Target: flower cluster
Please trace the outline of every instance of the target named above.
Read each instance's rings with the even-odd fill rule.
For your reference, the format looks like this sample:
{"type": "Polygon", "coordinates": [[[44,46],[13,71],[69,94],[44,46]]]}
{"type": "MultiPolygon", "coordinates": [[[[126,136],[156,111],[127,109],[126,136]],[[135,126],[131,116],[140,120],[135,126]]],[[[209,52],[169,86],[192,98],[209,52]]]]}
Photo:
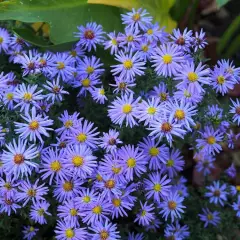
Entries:
{"type": "MultiPolygon", "coordinates": [[[[189,195],[187,180],[181,174],[185,166],[184,155],[182,151],[183,142],[188,143],[187,148],[194,152],[195,170],[208,177],[215,167],[216,155],[222,151],[224,143],[228,148],[233,148],[239,135],[234,133],[232,126],[240,124],[240,102],[231,98],[230,109],[223,109],[216,98],[217,94],[226,95],[240,80],[240,68],[236,68],[231,61],[221,60],[212,68],[198,57],[207,44],[204,31],[194,32],[186,29],[182,32],[176,28],[170,35],[153,20],[145,9],[134,10],[121,16],[125,28],[123,33],[105,33],[101,25],[94,22],[78,27],[78,32],[73,33],[78,41],[71,51],[54,53],[50,52],[42,53],[17,36],[11,36],[6,29],[0,29],[0,51],[8,55],[9,61],[20,66],[22,70],[22,78],[12,72],[0,74],[0,96],[2,112],[14,117],[2,122],[0,129],[0,212],[10,216],[14,213],[18,214],[21,208],[27,208],[29,225],[23,227],[23,239],[34,239],[42,225],[48,224],[50,218],[55,218],[55,238],[61,240],[79,240],[90,239],[113,240],[117,239],[142,240],[148,232],[156,232],[164,225],[164,236],[168,239],[187,239],[190,234],[189,227],[181,221],[183,214],[188,210],[184,202],[189,195]],[[101,47],[115,57],[115,64],[111,65],[112,80],[107,82],[103,62],[97,55],[96,49],[101,47]],[[122,218],[126,221],[130,215],[132,220],[126,225],[128,234],[119,228],[117,219],[122,218]],[[135,134],[140,129],[143,137],[133,143],[125,135],[135,134]],[[93,111],[94,118],[88,119],[86,112],[93,111]],[[72,97],[77,104],[66,104],[72,97]],[[139,83],[144,81],[144,89],[139,89],[139,83]],[[100,124],[94,121],[95,117],[100,117],[100,124]],[[152,83],[148,79],[149,72],[153,78],[152,83]],[[101,109],[101,117],[94,109],[101,109]],[[136,226],[141,226],[141,232],[137,232],[136,226]]],[[[210,203],[199,215],[199,219],[204,222],[204,227],[211,225],[216,226],[221,220],[219,211],[215,210],[215,206],[224,206],[229,198],[233,199],[232,208],[240,218],[240,187],[217,181],[206,186],[204,198],[210,203]]],[[[229,179],[236,177],[236,169],[233,164],[225,173],[229,179]]]]}

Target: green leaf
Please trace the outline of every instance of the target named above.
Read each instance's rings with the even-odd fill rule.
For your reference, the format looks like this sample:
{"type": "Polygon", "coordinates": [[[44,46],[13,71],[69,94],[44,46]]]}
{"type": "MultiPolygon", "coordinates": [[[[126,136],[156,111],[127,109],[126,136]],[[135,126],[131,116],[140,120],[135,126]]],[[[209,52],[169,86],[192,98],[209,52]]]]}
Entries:
{"type": "Polygon", "coordinates": [[[175,3],[170,10],[170,13],[172,17],[175,21],[180,21],[186,12],[189,6],[192,4],[192,0],[175,0],[175,3]]]}
{"type": "Polygon", "coordinates": [[[91,21],[95,21],[99,24],[103,25],[105,31],[121,31],[123,27],[122,26],[120,17],[121,9],[116,7],[100,5],[91,5],[87,3],[87,0],[10,0],[8,1],[0,2],[0,20],[17,20],[25,22],[47,22],[50,26],[50,39],[52,43],[59,44],[76,40],[74,37],[73,32],[77,32],[77,26],[91,21]]]}
{"type": "Polygon", "coordinates": [[[147,9],[149,13],[153,16],[155,21],[159,22],[160,26],[165,27],[168,32],[171,32],[173,28],[175,28],[177,24],[171,17],[169,14],[170,8],[174,5],[175,1],[176,0],[88,0],[88,3],[95,4],[102,4],[124,8],[130,10],[132,10],[132,8],[136,8],[134,9],[140,8],[147,9]]]}
{"type": "Polygon", "coordinates": [[[217,6],[220,8],[228,2],[230,0],[216,0],[217,6]]]}
{"type": "Polygon", "coordinates": [[[240,51],[240,44],[239,46],[240,39],[240,35],[237,35],[231,42],[231,43],[228,47],[226,51],[223,55],[225,58],[229,58],[233,56],[239,49],[240,51]]]}

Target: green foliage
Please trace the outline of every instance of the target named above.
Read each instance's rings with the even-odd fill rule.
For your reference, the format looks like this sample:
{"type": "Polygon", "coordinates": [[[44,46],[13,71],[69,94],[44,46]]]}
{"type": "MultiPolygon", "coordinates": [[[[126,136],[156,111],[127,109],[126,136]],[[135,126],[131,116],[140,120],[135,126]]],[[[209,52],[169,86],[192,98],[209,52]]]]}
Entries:
{"type": "Polygon", "coordinates": [[[216,0],[217,5],[219,8],[226,4],[229,0],[216,0]]]}

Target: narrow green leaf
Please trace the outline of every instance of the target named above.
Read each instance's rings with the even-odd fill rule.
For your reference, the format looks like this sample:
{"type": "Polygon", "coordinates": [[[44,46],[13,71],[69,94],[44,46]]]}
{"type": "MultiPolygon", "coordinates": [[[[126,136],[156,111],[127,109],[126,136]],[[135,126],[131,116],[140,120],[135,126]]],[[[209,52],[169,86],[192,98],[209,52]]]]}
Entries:
{"type": "Polygon", "coordinates": [[[233,40],[232,42],[231,40],[231,45],[230,43],[226,51],[223,56],[226,58],[230,58],[232,56],[239,50],[240,50],[240,35],[237,35],[233,40]]]}

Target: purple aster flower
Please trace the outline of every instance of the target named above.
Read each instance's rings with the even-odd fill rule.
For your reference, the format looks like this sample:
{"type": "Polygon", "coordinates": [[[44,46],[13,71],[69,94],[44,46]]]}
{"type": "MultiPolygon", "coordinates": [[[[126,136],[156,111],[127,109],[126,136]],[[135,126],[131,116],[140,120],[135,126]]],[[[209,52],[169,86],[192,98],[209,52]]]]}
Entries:
{"type": "Polygon", "coordinates": [[[196,165],[195,167],[198,172],[203,172],[204,177],[205,176],[209,175],[214,168],[215,168],[214,163],[215,162],[216,158],[211,155],[208,154],[204,154],[201,159],[198,160],[196,165]]]}
{"type": "Polygon", "coordinates": [[[15,92],[13,88],[10,88],[8,89],[2,93],[1,92],[3,104],[7,107],[8,110],[13,110],[16,100],[15,97],[15,92]]]}
{"type": "Polygon", "coordinates": [[[19,190],[17,194],[16,195],[17,200],[20,201],[24,201],[23,203],[23,207],[30,201],[31,201],[35,202],[40,200],[44,200],[43,196],[47,194],[48,192],[48,187],[45,187],[45,184],[38,185],[39,179],[37,179],[34,184],[31,184],[29,180],[23,181],[21,183],[18,187],[19,190]]]}
{"type": "Polygon", "coordinates": [[[23,239],[32,240],[39,230],[39,229],[32,226],[24,226],[24,228],[22,232],[23,234],[23,239]]]}
{"type": "Polygon", "coordinates": [[[38,91],[37,92],[38,85],[25,85],[24,83],[19,85],[18,86],[15,90],[15,99],[17,103],[14,108],[16,108],[20,107],[20,111],[23,112],[28,113],[31,105],[32,108],[32,106],[37,105],[37,101],[41,100],[44,98],[42,94],[41,94],[43,90],[42,89],[38,91]]]}
{"type": "Polygon", "coordinates": [[[144,238],[144,237],[143,233],[137,233],[136,235],[133,233],[129,233],[128,238],[128,240],[143,240],[144,238]]]}
{"type": "Polygon", "coordinates": [[[154,52],[154,44],[152,43],[153,44],[149,43],[146,39],[144,40],[143,40],[135,44],[135,47],[136,49],[140,54],[144,62],[146,62],[146,61],[151,59],[151,57],[154,52]]]}
{"type": "Polygon", "coordinates": [[[24,52],[25,53],[27,52],[24,50],[18,51],[14,49],[8,49],[7,55],[8,53],[9,57],[9,61],[10,63],[14,62],[15,63],[19,63],[20,61],[20,57],[23,56],[24,52]]]}
{"type": "Polygon", "coordinates": [[[40,171],[42,180],[43,179],[44,180],[49,177],[50,177],[49,182],[50,186],[52,184],[53,178],[58,182],[58,181],[62,180],[62,181],[67,179],[68,170],[67,170],[65,164],[64,166],[65,152],[63,149],[57,150],[59,149],[48,148],[48,149],[44,151],[41,157],[42,164],[42,168],[40,171]]]}
{"type": "Polygon", "coordinates": [[[174,75],[178,72],[181,67],[180,63],[184,62],[183,53],[179,50],[177,46],[170,43],[168,43],[156,48],[155,52],[152,56],[152,63],[153,63],[152,67],[154,67],[156,72],[159,76],[170,77],[174,75]]]}
{"type": "Polygon", "coordinates": [[[181,218],[181,216],[180,214],[184,212],[183,208],[186,208],[182,203],[184,199],[183,197],[180,197],[178,193],[170,191],[168,196],[164,197],[163,202],[159,204],[160,209],[160,214],[162,214],[165,219],[166,222],[169,215],[169,213],[171,217],[171,221],[174,222],[175,219],[180,218],[181,218]]]}
{"type": "Polygon", "coordinates": [[[170,37],[177,46],[178,46],[179,50],[183,50],[184,51],[189,52],[189,48],[191,47],[192,35],[192,31],[185,28],[182,34],[180,30],[181,29],[173,29],[173,32],[171,36],[170,34],[170,37]]]}
{"type": "Polygon", "coordinates": [[[225,170],[227,171],[225,171],[228,176],[228,177],[233,178],[237,177],[236,176],[236,169],[234,164],[232,163],[230,167],[225,170]]]}
{"type": "Polygon", "coordinates": [[[131,29],[134,28],[142,30],[145,30],[147,24],[150,24],[153,18],[151,17],[153,16],[149,16],[149,14],[146,10],[141,8],[137,9],[137,10],[133,8],[132,11],[125,14],[121,14],[122,19],[123,23],[123,24],[127,25],[126,27],[131,29]]]}
{"type": "Polygon", "coordinates": [[[219,181],[214,181],[212,186],[208,186],[205,188],[209,191],[205,193],[205,197],[208,197],[211,204],[212,203],[216,204],[220,203],[221,206],[224,206],[224,202],[227,201],[227,197],[228,193],[226,190],[227,186],[228,185],[224,184],[221,186],[219,181]]]}
{"type": "Polygon", "coordinates": [[[8,74],[4,75],[4,72],[1,72],[0,77],[0,85],[1,91],[6,90],[4,89],[8,88],[9,84],[9,79],[8,74]]]}
{"type": "Polygon", "coordinates": [[[116,65],[111,66],[113,69],[111,71],[113,74],[114,75],[120,74],[120,76],[118,77],[123,78],[132,79],[137,75],[139,76],[144,75],[145,66],[145,62],[142,61],[141,55],[139,52],[135,52],[133,55],[132,49],[129,54],[125,53],[122,51],[119,52],[119,54],[116,54],[115,60],[121,63],[116,65]]]}
{"type": "Polygon", "coordinates": [[[98,88],[94,87],[91,91],[92,98],[98,103],[103,104],[104,104],[107,99],[106,94],[105,96],[105,91],[102,85],[100,88],[98,88]]]}
{"type": "Polygon", "coordinates": [[[199,132],[201,136],[201,138],[200,139],[196,139],[197,144],[196,147],[200,149],[201,149],[201,151],[207,154],[210,154],[215,155],[215,153],[219,153],[222,149],[220,143],[223,139],[223,133],[218,130],[215,131],[213,127],[211,126],[205,126],[203,132],[199,132]]]}
{"type": "Polygon", "coordinates": [[[160,146],[157,145],[159,144],[156,144],[154,139],[150,137],[146,137],[148,138],[143,138],[143,142],[140,142],[139,144],[139,148],[142,152],[143,150],[143,154],[149,164],[149,168],[152,170],[160,170],[162,167],[162,163],[166,163],[166,162],[168,158],[168,154],[169,150],[167,146],[164,144],[160,146]]]}
{"type": "Polygon", "coordinates": [[[92,151],[88,146],[84,145],[72,145],[68,147],[67,146],[65,153],[66,153],[64,163],[67,169],[69,169],[69,175],[72,176],[77,176],[81,178],[81,179],[85,179],[87,176],[91,175],[94,169],[97,165],[96,157],[92,155],[92,151]]]}
{"type": "Polygon", "coordinates": [[[58,219],[57,224],[55,231],[56,235],[55,238],[58,240],[87,240],[89,235],[86,229],[87,228],[79,228],[75,226],[71,222],[59,221],[58,219]]]}
{"type": "Polygon", "coordinates": [[[160,99],[161,102],[164,102],[169,100],[169,95],[167,87],[165,83],[161,82],[158,86],[154,86],[152,91],[150,91],[149,95],[160,99]]]}
{"type": "Polygon", "coordinates": [[[38,61],[38,65],[44,75],[47,76],[51,77],[52,73],[52,70],[55,65],[54,63],[55,59],[55,56],[50,52],[45,52],[47,53],[43,53],[39,58],[38,61]]]}
{"type": "Polygon", "coordinates": [[[214,70],[211,71],[209,77],[209,79],[213,88],[217,93],[221,93],[223,95],[227,94],[228,92],[234,88],[234,84],[235,84],[231,75],[227,72],[226,73],[224,68],[220,68],[215,66],[214,70]]]}
{"type": "Polygon", "coordinates": [[[203,85],[209,85],[210,83],[209,77],[208,77],[210,70],[204,65],[200,62],[196,67],[195,63],[191,61],[187,61],[186,63],[182,64],[173,80],[182,81],[176,86],[179,90],[180,89],[184,87],[186,88],[188,87],[191,92],[197,91],[196,92],[200,93],[204,92],[203,85]]]}
{"type": "Polygon", "coordinates": [[[232,118],[233,120],[233,122],[237,122],[238,125],[240,125],[240,103],[238,99],[235,100],[237,101],[232,101],[234,100],[230,99],[232,103],[233,106],[229,106],[231,107],[229,112],[233,114],[234,114],[232,118]]]}
{"type": "Polygon", "coordinates": [[[43,115],[45,118],[47,115],[47,114],[52,106],[54,104],[47,102],[49,101],[43,100],[41,100],[37,102],[36,106],[37,110],[36,108],[37,113],[43,115]]]}
{"type": "MultiPolygon", "coordinates": [[[[235,144],[238,139],[240,136],[240,134],[234,134],[232,130],[229,130],[229,133],[226,133],[227,137],[227,140],[228,148],[233,149],[235,148],[235,144]]],[[[224,131],[225,129],[225,131],[228,129],[223,128],[220,130],[224,131]]],[[[228,124],[227,127],[229,127],[228,124]]]]}
{"type": "Polygon", "coordinates": [[[67,53],[75,59],[75,62],[79,62],[79,61],[82,59],[80,58],[85,56],[85,50],[83,46],[76,46],[74,45],[70,51],[67,53]]]}
{"type": "Polygon", "coordinates": [[[16,196],[18,183],[16,181],[15,177],[14,177],[11,175],[6,175],[5,178],[1,178],[0,176],[0,196],[5,197],[7,199],[8,199],[12,198],[16,196]]]}
{"type": "Polygon", "coordinates": [[[9,44],[10,48],[17,50],[15,51],[20,51],[25,47],[29,47],[30,45],[30,44],[20,37],[15,34],[11,37],[10,38],[9,44]]]}
{"type": "Polygon", "coordinates": [[[40,201],[33,202],[33,203],[30,210],[30,219],[34,221],[36,223],[42,224],[46,224],[47,222],[45,217],[47,216],[45,215],[51,216],[51,213],[48,212],[48,207],[49,209],[50,204],[44,200],[40,200],[40,201]]]}
{"type": "Polygon", "coordinates": [[[47,93],[45,97],[47,101],[48,100],[51,100],[53,105],[54,104],[56,100],[56,102],[61,102],[63,99],[63,95],[69,94],[69,92],[65,91],[62,86],[61,86],[59,82],[59,78],[56,79],[58,80],[53,80],[52,82],[48,81],[45,82],[48,83],[43,85],[43,87],[50,93],[47,93]]]}
{"type": "Polygon", "coordinates": [[[111,32],[108,34],[107,35],[109,39],[110,40],[106,40],[104,44],[105,46],[104,50],[105,48],[105,50],[110,48],[111,49],[110,51],[111,55],[116,54],[118,52],[120,40],[119,38],[120,36],[119,32],[116,36],[115,30],[114,32],[111,32]]]}
{"type": "Polygon", "coordinates": [[[2,160],[3,162],[4,171],[9,174],[13,174],[18,179],[19,175],[23,176],[27,176],[32,174],[33,169],[34,169],[38,168],[38,164],[30,160],[37,158],[38,154],[37,149],[34,145],[27,146],[27,141],[24,141],[20,139],[19,138],[17,143],[15,139],[14,138],[13,143],[6,144],[6,148],[9,150],[3,150],[2,160]]]}
{"type": "Polygon", "coordinates": [[[124,173],[123,173],[126,177],[127,180],[133,180],[133,178],[134,172],[138,177],[146,171],[146,164],[147,162],[142,152],[140,152],[138,147],[134,148],[136,147],[130,145],[126,145],[126,146],[121,147],[119,151],[118,152],[119,157],[121,160],[121,165],[122,165],[124,169],[124,173]]]}
{"type": "Polygon", "coordinates": [[[186,185],[181,183],[179,184],[173,185],[171,189],[171,191],[174,191],[172,192],[176,191],[179,195],[180,197],[184,197],[185,198],[189,196],[188,189],[186,185]]]}
{"type": "Polygon", "coordinates": [[[240,185],[235,185],[237,186],[229,186],[229,191],[231,195],[232,196],[239,195],[240,193],[240,185]]]}
{"type": "Polygon", "coordinates": [[[205,31],[204,33],[202,28],[200,31],[201,32],[195,32],[195,36],[193,36],[191,45],[193,48],[195,52],[199,50],[200,49],[204,49],[207,44],[208,44],[206,40],[205,33],[205,31]]]}
{"type": "Polygon", "coordinates": [[[145,179],[144,182],[146,192],[147,191],[146,195],[147,199],[151,199],[149,198],[153,197],[155,201],[160,202],[160,197],[168,196],[171,185],[168,184],[172,181],[166,177],[168,176],[166,175],[163,176],[163,177],[157,172],[149,175],[149,179],[145,179]]]}
{"type": "Polygon", "coordinates": [[[104,131],[102,138],[101,136],[99,146],[104,149],[107,151],[105,152],[112,152],[110,153],[116,152],[118,143],[119,144],[122,144],[122,141],[118,138],[119,136],[119,132],[114,129],[109,129],[109,132],[105,133],[104,131]]]}
{"type": "Polygon", "coordinates": [[[0,195],[0,213],[7,213],[8,216],[10,216],[12,212],[16,213],[17,209],[21,208],[20,204],[19,206],[18,204],[15,197],[8,198],[4,197],[1,197],[0,195]]]}
{"type": "Polygon", "coordinates": [[[98,138],[99,132],[95,132],[97,131],[97,127],[94,127],[94,123],[87,121],[89,120],[80,119],[79,123],[78,128],[72,135],[68,137],[69,141],[69,143],[74,144],[85,145],[93,149],[94,149],[97,147],[99,139],[98,138]]]}
{"type": "Polygon", "coordinates": [[[15,132],[21,135],[19,136],[23,139],[27,139],[29,136],[30,141],[34,141],[35,144],[37,138],[43,144],[43,140],[41,135],[48,137],[50,136],[48,132],[46,131],[49,131],[54,130],[48,126],[54,125],[53,124],[53,120],[50,120],[48,116],[44,117],[39,114],[36,113],[36,109],[34,106],[31,111],[31,116],[28,112],[25,116],[21,115],[20,115],[26,122],[27,123],[15,122],[15,132]]]}
{"type": "Polygon", "coordinates": [[[144,31],[143,38],[149,42],[154,44],[155,45],[159,40],[161,44],[165,43],[167,40],[168,33],[164,32],[163,28],[161,29],[158,23],[149,23],[151,24],[147,24],[146,27],[144,31]]]}
{"type": "Polygon", "coordinates": [[[108,115],[111,119],[112,122],[120,125],[121,127],[123,123],[126,119],[126,126],[130,125],[131,129],[134,125],[138,125],[136,120],[137,116],[137,106],[140,98],[139,97],[135,100],[134,101],[133,94],[127,95],[126,94],[120,97],[117,97],[109,107],[108,111],[108,115]]]}
{"type": "Polygon", "coordinates": [[[105,222],[99,222],[93,223],[92,227],[89,227],[90,230],[94,232],[90,234],[92,240],[99,240],[103,239],[110,240],[114,240],[121,239],[120,234],[119,236],[119,231],[117,231],[117,224],[113,224],[110,222],[106,220],[105,222]]]}
{"type": "Polygon", "coordinates": [[[209,225],[211,224],[215,226],[217,226],[220,221],[220,217],[219,214],[221,214],[217,211],[212,212],[207,208],[202,208],[203,214],[199,214],[197,215],[201,218],[199,219],[204,222],[204,226],[205,228],[209,225]]]}
{"type": "Polygon", "coordinates": [[[206,115],[210,117],[210,120],[214,122],[214,123],[218,123],[221,122],[222,118],[223,109],[221,107],[220,109],[218,105],[210,105],[207,110],[206,115]]]}
{"type": "Polygon", "coordinates": [[[130,51],[130,50],[135,48],[137,43],[141,41],[141,35],[139,35],[139,30],[131,28],[132,29],[129,29],[125,28],[125,33],[120,35],[119,38],[120,44],[119,42],[119,47],[121,47],[126,51],[130,51]]]}
{"type": "Polygon", "coordinates": [[[119,93],[120,91],[121,95],[127,94],[130,94],[134,92],[128,87],[135,87],[136,85],[136,84],[134,79],[130,80],[124,78],[116,77],[115,78],[115,84],[108,84],[111,86],[115,87],[115,88],[113,92],[114,93],[119,93]]]}
{"type": "Polygon", "coordinates": [[[83,212],[81,211],[87,208],[85,207],[89,207],[92,204],[97,201],[98,197],[98,191],[97,193],[94,189],[84,188],[86,189],[82,189],[79,194],[79,197],[74,198],[74,201],[76,206],[80,211],[81,209],[80,214],[83,212]]]}
{"type": "Polygon", "coordinates": [[[157,215],[153,214],[153,220],[148,224],[150,225],[145,226],[146,230],[148,231],[155,232],[155,234],[160,227],[160,223],[161,224],[163,223],[161,222],[160,221],[156,216],[157,215]]]}
{"type": "Polygon", "coordinates": [[[136,220],[135,218],[134,222],[138,222],[139,225],[143,225],[144,226],[149,225],[150,222],[154,219],[153,212],[154,208],[154,204],[147,205],[149,204],[146,201],[143,205],[141,201],[140,202],[141,208],[140,212],[136,215],[136,220]]]}
{"type": "Polygon", "coordinates": [[[236,215],[239,219],[240,217],[240,195],[238,195],[238,199],[236,203],[235,201],[232,205],[233,210],[237,211],[236,212],[236,215]]]}
{"type": "Polygon", "coordinates": [[[86,27],[82,26],[77,27],[79,31],[75,33],[75,37],[79,38],[79,40],[77,44],[77,46],[83,46],[89,53],[93,48],[96,52],[96,45],[99,44],[99,45],[103,43],[104,39],[103,34],[104,34],[102,26],[94,22],[91,22],[86,24],[86,27]]]}
{"type": "Polygon", "coordinates": [[[10,36],[9,32],[5,29],[4,28],[0,28],[0,54],[3,50],[6,53],[9,47],[10,41],[10,36]]]}
{"type": "Polygon", "coordinates": [[[171,239],[172,238],[178,240],[182,240],[188,238],[190,234],[189,229],[190,228],[186,225],[181,226],[177,220],[175,224],[167,224],[166,228],[164,230],[164,235],[167,239],[171,239]]]}

